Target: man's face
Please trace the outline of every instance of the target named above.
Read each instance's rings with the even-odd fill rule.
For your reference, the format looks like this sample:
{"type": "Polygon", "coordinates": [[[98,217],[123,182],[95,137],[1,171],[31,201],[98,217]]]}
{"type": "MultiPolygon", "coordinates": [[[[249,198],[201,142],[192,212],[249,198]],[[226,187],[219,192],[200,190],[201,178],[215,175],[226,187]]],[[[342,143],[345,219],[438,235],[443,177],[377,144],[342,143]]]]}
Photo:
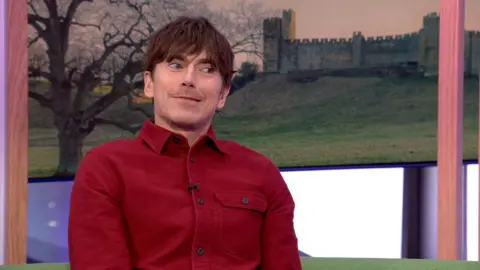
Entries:
{"type": "Polygon", "coordinates": [[[180,127],[190,129],[195,129],[204,127],[210,123],[215,111],[224,107],[226,98],[228,96],[229,86],[224,84],[220,74],[207,60],[205,52],[203,52],[198,55],[184,56],[178,56],[168,62],[166,61],[157,64],[153,73],[147,72],[144,73],[145,87],[144,92],[147,97],[154,98],[155,110],[155,115],[157,120],[180,127]]]}

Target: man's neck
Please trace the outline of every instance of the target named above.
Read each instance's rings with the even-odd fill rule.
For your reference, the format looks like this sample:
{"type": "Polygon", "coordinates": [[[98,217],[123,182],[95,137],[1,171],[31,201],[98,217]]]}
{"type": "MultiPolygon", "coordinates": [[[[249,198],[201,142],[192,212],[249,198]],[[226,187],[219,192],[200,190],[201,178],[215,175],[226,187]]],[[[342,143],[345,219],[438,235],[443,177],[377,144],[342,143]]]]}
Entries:
{"type": "Polygon", "coordinates": [[[157,117],[155,117],[155,124],[172,132],[179,134],[183,136],[187,139],[189,146],[193,146],[198,139],[207,133],[210,126],[210,124],[207,124],[202,126],[198,128],[194,128],[186,129],[170,123],[168,123],[162,119],[157,117]]]}

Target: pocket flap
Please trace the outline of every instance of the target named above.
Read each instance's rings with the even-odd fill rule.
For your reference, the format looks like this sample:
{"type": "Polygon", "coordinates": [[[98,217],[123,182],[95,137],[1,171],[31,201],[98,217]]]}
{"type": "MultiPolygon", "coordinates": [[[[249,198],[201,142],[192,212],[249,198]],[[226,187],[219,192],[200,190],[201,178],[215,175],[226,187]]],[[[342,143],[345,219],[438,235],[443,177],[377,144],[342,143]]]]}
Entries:
{"type": "Polygon", "coordinates": [[[216,197],[221,204],[226,207],[247,209],[257,211],[262,213],[266,211],[267,206],[267,202],[265,198],[258,194],[250,192],[243,192],[240,191],[236,192],[220,192],[216,193],[216,197]]]}

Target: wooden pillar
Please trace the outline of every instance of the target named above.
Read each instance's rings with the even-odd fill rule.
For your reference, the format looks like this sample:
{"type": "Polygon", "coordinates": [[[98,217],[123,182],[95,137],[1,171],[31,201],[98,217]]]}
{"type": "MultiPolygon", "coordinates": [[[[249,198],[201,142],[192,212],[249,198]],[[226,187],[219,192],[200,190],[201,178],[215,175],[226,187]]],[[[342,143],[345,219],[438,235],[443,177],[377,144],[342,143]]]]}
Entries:
{"type": "Polygon", "coordinates": [[[438,247],[437,251],[438,259],[445,260],[453,260],[462,259],[463,247],[462,239],[464,234],[463,187],[462,171],[463,155],[463,95],[464,73],[464,26],[465,0],[441,0],[440,11],[439,76],[438,111],[438,222],[438,247]]]}
{"type": "Polygon", "coordinates": [[[27,0],[1,0],[0,5],[0,164],[0,264],[21,264],[26,263],[27,191],[28,175],[27,171],[28,127],[28,78],[27,63],[28,59],[27,40],[27,0]]]}

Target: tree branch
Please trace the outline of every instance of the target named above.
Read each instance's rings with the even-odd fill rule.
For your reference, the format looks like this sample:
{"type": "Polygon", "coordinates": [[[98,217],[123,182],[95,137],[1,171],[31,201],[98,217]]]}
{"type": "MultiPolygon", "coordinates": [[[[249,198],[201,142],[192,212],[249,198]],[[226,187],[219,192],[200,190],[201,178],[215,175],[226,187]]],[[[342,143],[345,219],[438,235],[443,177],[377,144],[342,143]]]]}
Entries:
{"type": "Polygon", "coordinates": [[[38,34],[37,36],[32,38],[30,37],[28,37],[28,48],[29,48],[40,39],[40,37],[38,34]]]}
{"type": "Polygon", "coordinates": [[[68,6],[66,14],[64,19],[65,29],[69,30],[69,26],[70,26],[78,9],[78,8],[83,2],[87,2],[91,3],[94,1],[92,0],[72,0],[69,6],[68,6]]]}
{"type": "Polygon", "coordinates": [[[37,101],[42,107],[51,109],[52,108],[52,104],[51,100],[42,95],[42,94],[32,91],[29,90],[28,94],[29,98],[31,98],[37,101]]]}
{"type": "Polygon", "coordinates": [[[71,25],[73,25],[83,27],[92,27],[97,29],[100,30],[100,26],[99,24],[83,23],[79,22],[75,20],[74,19],[71,23],[71,25]]]}
{"type": "Polygon", "coordinates": [[[42,77],[48,80],[52,79],[51,78],[51,73],[47,72],[44,71],[39,68],[34,68],[36,67],[29,66],[28,69],[28,76],[31,77],[42,77]]]}
{"type": "MultiPolygon", "coordinates": [[[[103,44],[104,50],[101,56],[90,64],[86,69],[93,71],[98,70],[109,56],[118,48],[124,46],[128,48],[137,47],[146,44],[146,40],[135,43],[132,38],[132,33],[136,31],[136,29],[142,21],[143,16],[141,13],[141,7],[134,9],[132,9],[140,13],[136,20],[132,23],[128,29],[118,41],[111,43],[114,40],[120,36],[122,31],[116,27],[113,23],[112,27],[116,30],[115,33],[105,33],[103,40],[103,44]]],[[[146,2],[139,5],[145,5],[149,2],[146,2]]],[[[129,7],[134,5],[129,3],[129,7]]]]}
{"type": "Polygon", "coordinates": [[[41,24],[43,24],[45,26],[46,26],[48,22],[48,18],[44,18],[38,15],[32,14],[28,14],[28,24],[32,26],[38,33],[38,35],[42,37],[43,39],[45,36],[45,30],[43,29],[41,24]]]}
{"type": "Polygon", "coordinates": [[[116,101],[123,96],[127,95],[132,89],[131,85],[125,81],[127,75],[140,73],[142,69],[142,61],[129,61],[121,70],[121,71],[115,74],[112,89],[109,93],[105,95],[92,104],[85,110],[84,117],[85,120],[96,117],[98,115],[116,101]]]}

